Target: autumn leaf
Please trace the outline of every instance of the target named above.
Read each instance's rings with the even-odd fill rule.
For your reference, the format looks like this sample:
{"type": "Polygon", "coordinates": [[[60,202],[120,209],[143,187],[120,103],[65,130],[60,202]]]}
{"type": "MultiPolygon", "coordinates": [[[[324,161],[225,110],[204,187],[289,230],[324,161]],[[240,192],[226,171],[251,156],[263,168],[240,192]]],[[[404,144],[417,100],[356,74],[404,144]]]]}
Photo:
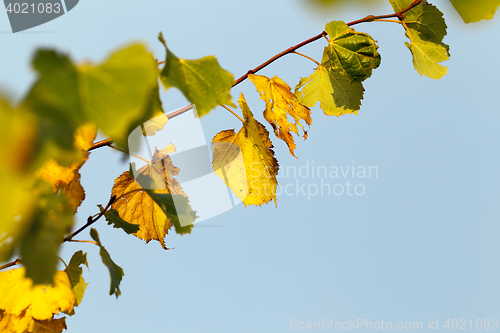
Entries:
{"type": "Polygon", "coordinates": [[[357,113],[361,105],[361,100],[363,96],[364,89],[362,83],[356,81],[352,81],[347,75],[341,73],[339,69],[334,69],[330,66],[319,65],[315,70],[313,74],[306,78],[302,78],[294,90],[299,102],[311,108],[319,101],[321,108],[326,115],[334,116],[338,116],[346,114],[357,113]]]}
{"type": "Polygon", "coordinates": [[[217,60],[214,56],[207,56],[200,59],[192,60],[181,59],[175,56],[167,47],[162,34],[160,33],[159,38],[160,42],[165,46],[167,54],[165,65],[160,75],[161,81],[166,89],[173,87],[178,88],[184,95],[190,103],[195,104],[199,117],[207,114],[219,104],[234,106],[231,96],[229,92],[234,82],[234,76],[220,66],[217,60]]]}
{"type": "Polygon", "coordinates": [[[180,185],[174,177],[179,174],[179,169],[173,165],[169,154],[175,152],[175,147],[171,144],[161,150],[155,149],[151,163],[144,166],[135,172],[137,181],[131,176],[131,171],[125,172],[116,179],[112,190],[112,194],[119,198],[112,206],[118,212],[120,217],[125,221],[139,226],[140,230],[133,235],[148,242],[152,240],[158,240],[164,249],[168,249],[165,244],[165,238],[173,224],[171,220],[145,190],[146,189],[151,189],[158,194],[172,194],[181,195],[187,197],[180,185]]]}
{"type": "Polygon", "coordinates": [[[72,290],[75,296],[75,302],[74,306],[78,306],[81,302],[83,298],[87,284],[83,278],[82,274],[83,272],[81,265],[85,265],[88,269],[87,254],[80,250],[73,254],[68,265],[64,270],[67,274],[69,278],[71,285],[72,290]]]}
{"type": "Polygon", "coordinates": [[[177,234],[190,234],[194,222],[197,217],[196,212],[191,209],[188,198],[180,194],[160,193],[156,193],[155,191],[146,189],[146,192],[162,210],[164,213],[174,226],[175,230],[177,234]]]}
{"type": "MultiPolygon", "coordinates": [[[[110,210],[106,211],[104,215],[108,223],[108,225],[113,225],[114,228],[120,228],[126,232],[128,234],[133,234],[138,232],[140,228],[138,225],[132,224],[125,221],[120,217],[118,211],[114,209],[108,209],[110,210]]],[[[102,205],[101,207],[101,212],[102,210],[102,205]]]]}
{"type": "MultiPolygon", "coordinates": [[[[421,4],[403,13],[403,25],[406,31],[406,36],[410,39],[410,43],[404,42],[412,54],[414,67],[420,75],[425,75],[434,79],[439,79],[447,73],[447,68],[439,63],[449,59],[449,46],[442,41],[446,33],[447,26],[442,14],[438,8],[428,3],[424,0],[421,4]]],[[[407,7],[411,4],[411,0],[389,0],[395,11],[399,11],[407,7]]]]}
{"type": "Polygon", "coordinates": [[[381,57],[377,50],[378,47],[372,37],[365,33],[358,32],[351,28],[341,21],[333,21],[325,25],[325,30],[330,37],[329,44],[325,49],[325,53],[332,63],[332,67],[340,69],[343,71],[354,81],[362,82],[372,75],[372,70],[377,68],[381,62],[381,57]]]}
{"type": "Polygon", "coordinates": [[[55,328],[62,325],[61,321],[53,319],[55,315],[61,312],[69,314],[73,309],[75,302],[75,296],[72,291],[70,282],[67,274],[63,271],[56,272],[53,285],[37,285],[33,286],[32,280],[25,277],[25,267],[0,272],[0,309],[0,328],[2,332],[17,332],[34,331],[35,327],[49,327],[55,328]]]}
{"type": "Polygon", "coordinates": [[[248,77],[254,84],[262,99],[266,104],[266,108],[264,112],[264,117],[272,126],[277,137],[285,141],[289,148],[290,154],[295,157],[294,150],[296,145],[292,136],[291,131],[299,135],[297,125],[302,128],[304,140],[307,138],[307,132],[299,121],[304,120],[307,125],[311,125],[311,112],[307,107],[299,103],[295,95],[291,92],[291,88],[277,76],[270,79],[264,76],[249,74],[248,77]]]}
{"type": "Polygon", "coordinates": [[[110,295],[115,294],[117,299],[121,294],[119,286],[122,279],[124,275],[123,269],[119,266],[114,263],[110,256],[108,251],[104,247],[101,243],[99,236],[95,228],[91,228],[90,234],[92,238],[97,244],[100,248],[100,255],[104,265],[108,268],[110,276],[110,295]]]}
{"type": "Polygon", "coordinates": [[[261,205],[272,200],[276,201],[276,192],[277,182],[276,177],[279,167],[278,162],[274,157],[273,146],[269,138],[269,134],[263,125],[256,121],[247,105],[242,93],[238,101],[245,120],[244,124],[237,134],[232,130],[226,130],[219,133],[212,139],[213,155],[213,167],[215,172],[245,205],[261,205]],[[243,160],[234,157],[239,155],[240,150],[243,160]]]}
{"type": "Polygon", "coordinates": [[[465,23],[476,22],[482,20],[487,20],[492,19],[497,9],[500,5],[500,0],[476,0],[472,1],[468,0],[450,0],[453,5],[462,18],[465,23]]]}

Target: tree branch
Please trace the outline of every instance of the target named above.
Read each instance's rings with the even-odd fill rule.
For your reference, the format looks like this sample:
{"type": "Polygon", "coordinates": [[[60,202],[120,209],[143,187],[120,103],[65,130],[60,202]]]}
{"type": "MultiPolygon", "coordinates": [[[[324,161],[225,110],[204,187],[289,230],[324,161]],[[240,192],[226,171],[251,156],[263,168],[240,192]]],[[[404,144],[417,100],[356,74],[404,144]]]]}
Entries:
{"type": "MultiPolygon", "coordinates": [[[[317,40],[327,36],[326,30],[323,32],[300,43],[285,50],[274,56],[265,62],[255,68],[250,70],[245,74],[236,80],[232,87],[234,87],[247,79],[249,74],[254,74],[287,54],[293,53],[298,49],[317,40]]],[[[402,22],[404,13],[418,5],[421,4],[422,0],[413,0],[411,4],[406,8],[396,13],[376,16],[372,15],[369,15],[361,19],[347,23],[346,25],[351,26],[361,23],[370,22],[382,19],[395,18],[402,22]]],[[[113,143],[110,138],[95,143],[88,151],[101,147],[110,145],[113,143]]],[[[173,118],[184,113],[192,107],[192,104],[167,115],[167,118],[173,118]]],[[[158,63],[159,65],[165,62],[163,61],[158,63]]]]}
{"type": "Polygon", "coordinates": [[[95,217],[91,216],[88,217],[87,222],[86,224],[76,231],[70,235],[66,236],[63,241],[63,242],[67,242],[72,241],[72,238],[94,223],[101,218],[116,200],[116,196],[112,195],[108,203],[104,209],[95,217]]]}
{"type": "MultiPolygon", "coordinates": [[[[267,61],[253,69],[248,71],[245,75],[236,80],[232,87],[237,85],[246,79],[247,79],[249,74],[254,74],[267,66],[285,55],[292,53],[296,50],[304,46],[325,36],[325,38],[327,34],[324,30],[323,32],[307,40],[289,48],[283,51],[271,58],[267,61]]],[[[395,17],[401,20],[403,19],[402,15],[403,13],[420,4],[422,0],[413,0],[413,2],[406,8],[396,13],[392,14],[376,16],[372,15],[369,15],[361,19],[347,23],[348,26],[350,26],[361,23],[375,21],[373,20],[380,19],[393,18],[395,17]]]]}
{"type": "Polygon", "coordinates": [[[0,265],[0,270],[5,269],[9,267],[14,266],[21,263],[21,260],[19,259],[18,259],[14,260],[14,261],[1,266],[0,265]]]}

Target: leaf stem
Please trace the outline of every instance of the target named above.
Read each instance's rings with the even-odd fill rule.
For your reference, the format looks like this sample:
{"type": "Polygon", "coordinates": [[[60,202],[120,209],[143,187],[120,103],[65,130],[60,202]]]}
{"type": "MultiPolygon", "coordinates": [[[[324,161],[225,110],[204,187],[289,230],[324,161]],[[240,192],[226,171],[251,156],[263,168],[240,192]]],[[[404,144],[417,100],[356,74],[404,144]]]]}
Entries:
{"type": "Polygon", "coordinates": [[[87,223],[79,229],[70,235],[66,236],[63,241],[64,242],[68,242],[72,241],[73,237],[74,237],[88,227],[100,219],[116,200],[116,196],[112,195],[108,203],[104,209],[96,216],[89,216],[87,220],[87,223]]]}
{"type": "Polygon", "coordinates": [[[21,263],[21,260],[19,259],[18,259],[14,260],[14,261],[1,266],[0,265],[0,270],[8,268],[12,266],[14,266],[21,263]]]}
{"type": "Polygon", "coordinates": [[[292,52],[296,54],[297,54],[310,60],[314,62],[319,66],[322,65],[319,62],[312,58],[304,54],[300,53],[296,51],[292,52]]]}
{"type": "Polygon", "coordinates": [[[244,120],[238,115],[233,111],[224,105],[220,105],[234,115],[236,117],[243,123],[244,123],[244,120]]]}

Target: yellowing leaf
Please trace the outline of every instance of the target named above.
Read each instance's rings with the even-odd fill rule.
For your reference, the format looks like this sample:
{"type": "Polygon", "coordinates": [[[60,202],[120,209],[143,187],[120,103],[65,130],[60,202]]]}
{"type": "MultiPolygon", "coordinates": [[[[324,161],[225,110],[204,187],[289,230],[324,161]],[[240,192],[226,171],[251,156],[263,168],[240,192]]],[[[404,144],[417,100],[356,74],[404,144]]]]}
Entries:
{"type": "Polygon", "coordinates": [[[64,270],[67,274],[69,278],[71,284],[72,290],[75,296],[75,306],[78,306],[81,302],[83,298],[87,284],[83,278],[82,274],[83,272],[82,268],[80,267],[82,264],[87,266],[88,269],[88,264],[86,256],[87,254],[80,250],[74,253],[68,265],[64,270]]]}
{"type": "Polygon", "coordinates": [[[277,176],[279,168],[278,162],[274,157],[273,146],[269,138],[269,134],[263,125],[256,121],[247,105],[242,93],[238,101],[245,120],[243,126],[237,134],[232,130],[221,131],[212,139],[213,155],[213,167],[215,172],[245,205],[261,205],[272,200],[276,201],[277,176]],[[234,156],[240,154],[234,146],[238,146],[243,157],[243,164],[234,156]]]}
{"type": "Polygon", "coordinates": [[[81,150],[86,151],[91,148],[94,140],[95,140],[97,133],[97,128],[95,124],[91,123],[87,123],[77,128],[74,134],[74,144],[75,148],[81,150]]]}
{"type": "Polygon", "coordinates": [[[164,249],[167,249],[164,239],[172,225],[172,221],[166,216],[164,212],[150,196],[142,189],[154,189],[156,193],[186,195],[183,191],[180,185],[174,177],[179,173],[179,169],[172,164],[171,159],[167,154],[173,152],[175,148],[173,145],[169,145],[160,151],[156,149],[151,163],[137,170],[137,179],[140,181],[142,179],[153,182],[147,185],[145,181],[140,184],[130,175],[130,172],[125,172],[116,179],[111,193],[118,198],[125,194],[127,194],[116,201],[111,207],[118,211],[120,217],[126,222],[139,225],[140,230],[133,235],[148,242],[152,240],[158,240],[164,249]]]}
{"type": "Polygon", "coordinates": [[[334,116],[338,116],[352,113],[356,114],[360,108],[364,90],[361,82],[353,81],[346,75],[341,73],[340,70],[321,65],[309,77],[301,79],[295,89],[295,93],[300,103],[312,108],[319,100],[321,108],[326,115],[334,116]]]}
{"type": "Polygon", "coordinates": [[[299,121],[304,120],[307,125],[311,125],[311,121],[310,110],[299,102],[289,86],[277,76],[270,79],[264,76],[250,74],[248,77],[254,84],[262,99],[266,104],[266,108],[264,112],[264,117],[272,126],[277,137],[285,141],[289,148],[290,154],[295,157],[294,150],[296,145],[290,132],[293,132],[299,136],[297,126],[301,126],[303,133],[303,137],[307,139],[307,132],[299,121]],[[289,122],[288,116],[291,118],[289,122]]]}
{"type": "Polygon", "coordinates": [[[453,5],[462,18],[465,23],[476,22],[482,20],[487,20],[492,19],[497,9],[500,5],[500,0],[450,0],[453,5]]]}
{"type": "Polygon", "coordinates": [[[60,190],[65,194],[67,199],[73,210],[75,212],[85,198],[85,193],[80,181],[81,174],[80,176],[79,170],[88,158],[86,156],[81,162],[75,163],[68,167],[61,167],[56,161],[51,159],[46,161],[40,169],[36,172],[37,177],[46,181],[52,185],[55,192],[60,190]]]}
{"type": "MultiPolygon", "coordinates": [[[[447,27],[442,13],[434,6],[428,3],[424,0],[422,3],[403,13],[403,25],[406,31],[406,36],[410,39],[410,43],[405,43],[411,52],[413,57],[413,63],[415,68],[420,75],[425,75],[434,79],[439,79],[447,73],[447,68],[438,63],[449,59],[449,46],[442,42],[446,32],[447,27]]],[[[389,0],[395,11],[399,11],[406,8],[411,4],[411,0],[389,0]]]]}
{"type": "Polygon", "coordinates": [[[160,42],[165,46],[167,53],[166,63],[160,75],[161,81],[166,89],[173,87],[177,87],[184,95],[190,103],[195,104],[199,116],[203,116],[216,107],[221,104],[234,106],[231,96],[229,92],[234,82],[234,76],[222,68],[214,56],[207,56],[200,59],[192,60],[181,59],[175,56],[167,47],[164,38],[160,32],[159,38],[160,42]]]}
{"type": "MultiPolygon", "coordinates": [[[[25,278],[25,270],[22,266],[21,268],[0,272],[0,310],[1,314],[0,325],[2,332],[23,332],[27,331],[32,332],[36,326],[36,320],[41,321],[52,320],[54,315],[60,312],[69,313],[72,311],[75,301],[75,297],[71,289],[71,285],[67,274],[62,271],[58,271],[54,277],[54,285],[39,285],[33,286],[31,279],[25,278]]],[[[45,323],[38,323],[39,326],[45,323]]]]}

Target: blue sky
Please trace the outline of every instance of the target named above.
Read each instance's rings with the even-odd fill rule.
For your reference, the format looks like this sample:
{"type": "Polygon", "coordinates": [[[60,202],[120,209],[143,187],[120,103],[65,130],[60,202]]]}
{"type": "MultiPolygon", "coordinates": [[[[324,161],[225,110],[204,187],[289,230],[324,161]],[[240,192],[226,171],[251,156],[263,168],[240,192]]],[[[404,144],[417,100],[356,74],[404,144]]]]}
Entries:
{"type": "MultiPolygon", "coordinates": [[[[145,243],[99,221],[96,225],[102,241],[116,263],[125,270],[120,299],[109,296],[109,275],[98,254],[98,248],[90,244],[65,244],[60,256],[68,260],[78,248],[88,252],[90,270],[83,270],[88,286],[83,302],[76,310],[76,315],[67,319],[69,332],[300,332],[298,322],[345,323],[356,321],[391,324],[421,322],[424,329],[438,320],[438,331],[447,331],[446,321],[473,326],[500,318],[499,172],[500,159],[498,62],[500,19],[465,26],[446,0],[434,3],[444,11],[449,29],[444,41],[450,45],[449,73],[440,81],[419,76],[413,68],[401,26],[389,23],[367,23],[354,27],[370,34],[379,42],[382,64],[365,83],[364,101],[358,116],[328,117],[317,107],[313,108],[308,140],[297,139],[296,159],[289,154],[286,145],[271,134],[281,171],[317,166],[331,168],[376,167],[377,176],[304,177],[280,174],[280,187],[290,184],[289,191],[278,196],[278,205],[244,208],[243,204],[196,226],[190,236],[168,235],[167,245],[176,249],[165,252],[157,242],[145,243]],[[349,181],[363,195],[307,195],[307,188],[325,184],[346,186],[349,181]]],[[[85,0],[60,18],[27,31],[12,35],[6,14],[0,14],[0,37],[2,41],[0,91],[20,99],[35,77],[28,63],[36,47],[49,47],[68,52],[75,61],[101,61],[113,50],[136,41],[145,43],[159,60],[166,56],[162,45],[156,39],[161,30],[170,48],[178,57],[192,59],[214,54],[222,66],[238,77],[279,52],[323,31],[325,24],[332,20],[352,21],[370,14],[386,14],[392,12],[388,2],[377,7],[318,13],[299,0],[277,1],[156,1],[134,2],[85,0]]],[[[104,148],[93,152],[81,175],[88,197],[78,211],[78,226],[98,211],[96,205],[107,203],[114,179],[129,168],[120,153],[104,148]]],[[[315,63],[295,55],[288,55],[259,73],[271,77],[277,74],[291,86],[312,72],[315,63]]],[[[220,130],[240,127],[240,122],[221,107],[201,120],[207,142],[220,130]]],[[[261,123],[264,106],[251,82],[246,81],[231,91],[235,102],[242,91],[253,112],[261,123]]],[[[161,95],[166,112],[188,104],[181,94],[173,89],[161,95]]],[[[325,43],[321,40],[300,50],[319,60],[325,43]]],[[[357,331],[375,331],[368,327],[360,325],[357,331]]]]}

